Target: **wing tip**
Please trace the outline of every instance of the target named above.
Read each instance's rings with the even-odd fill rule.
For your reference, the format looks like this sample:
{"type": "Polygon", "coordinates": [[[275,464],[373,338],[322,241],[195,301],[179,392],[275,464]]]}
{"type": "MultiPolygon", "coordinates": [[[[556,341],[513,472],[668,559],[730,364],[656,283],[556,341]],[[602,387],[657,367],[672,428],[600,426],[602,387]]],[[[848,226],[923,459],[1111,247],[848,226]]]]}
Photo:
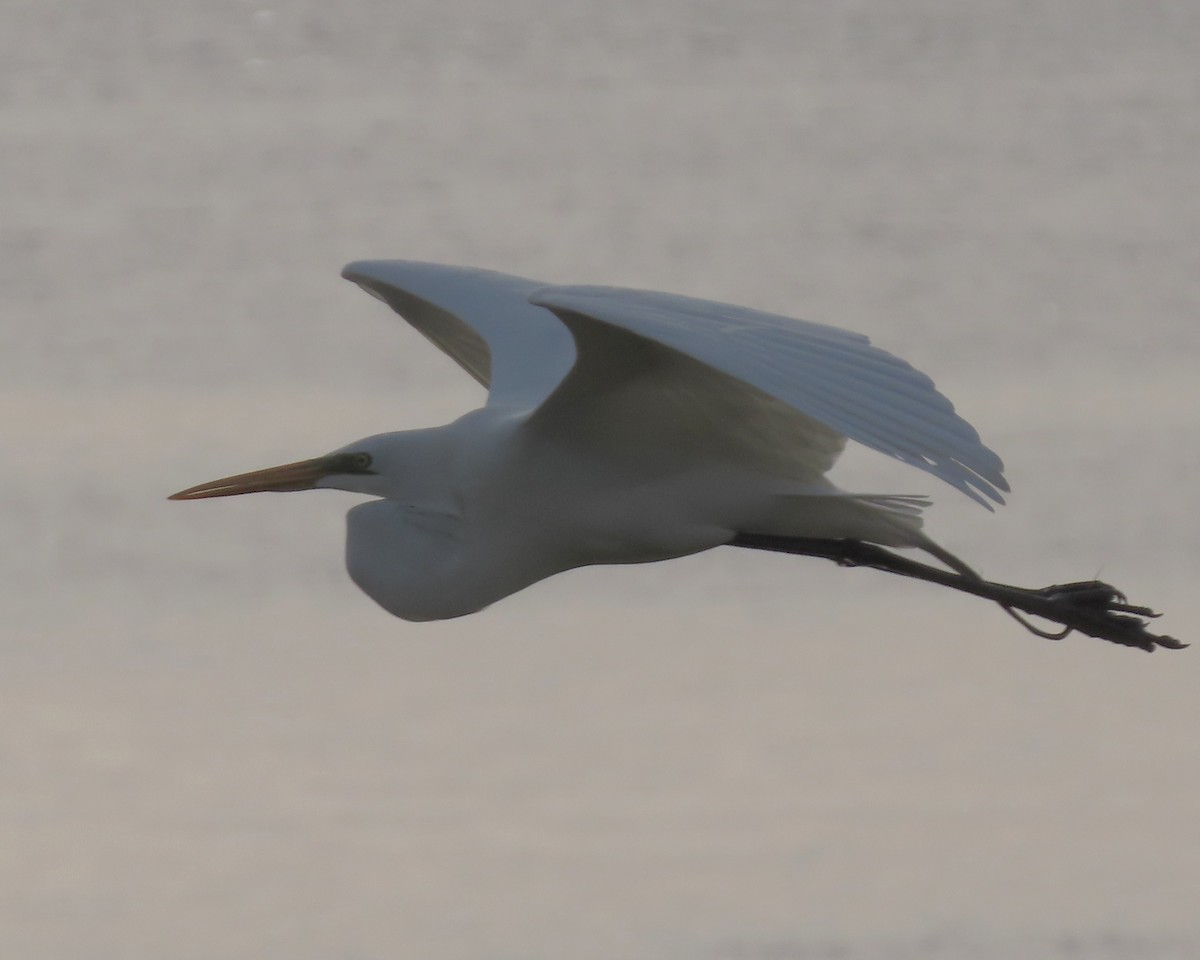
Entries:
{"type": "Polygon", "coordinates": [[[366,292],[377,299],[390,304],[384,292],[387,287],[394,286],[384,274],[383,268],[396,261],[376,260],[361,260],[348,263],[342,269],[339,276],[354,283],[366,292]]]}
{"type": "Polygon", "coordinates": [[[1006,505],[1005,493],[1011,492],[1007,481],[1002,475],[984,476],[969,468],[961,467],[962,474],[951,481],[955,487],[974,500],[990,512],[995,512],[994,503],[1000,506],[1006,505]]]}
{"type": "Polygon", "coordinates": [[[372,268],[383,262],[378,260],[357,260],[348,263],[343,267],[340,273],[341,277],[348,280],[355,281],[361,278],[367,278],[372,268]]]}
{"type": "Polygon", "coordinates": [[[903,462],[934,475],[988,510],[994,512],[993,503],[1003,506],[1007,504],[1004,494],[1012,491],[1002,472],[1004,464],[994,452],[980,444],[980,450],[987,454],[986,463],[979,463],[977,458],[969,458],[977,462],[966,461],[960,456],[934,457],[919,454],[895,452],[891,454],[903,462]]]}
{"type": "Polygon", "coordinates": [[[391,282],[395,283],[395,278],[389,278],[387,274],[396,272],[397,267],[404,265],[409,262],[405,261],[380,259],[358,260],[346,264],[340,271],[340,277],[365,287],[368,283],[385,284],[391,282]]]}

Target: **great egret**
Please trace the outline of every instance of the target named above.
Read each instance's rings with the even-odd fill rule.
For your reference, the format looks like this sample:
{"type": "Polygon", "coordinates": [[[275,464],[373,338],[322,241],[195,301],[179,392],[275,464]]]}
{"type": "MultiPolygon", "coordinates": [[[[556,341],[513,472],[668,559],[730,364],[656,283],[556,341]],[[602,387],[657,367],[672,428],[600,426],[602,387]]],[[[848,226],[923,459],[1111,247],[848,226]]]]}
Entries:
{"type": "Polygon", "coordinates": [[[1177,642],[1148,635],[1137,615],[1152,615],[1102,583],[1071,584],[1034,591],[991,583],[921,532],[924,497],[846,493],[825,478],[849,438],[934,475],[990,509],[1008,488],[1001,461],[925,375],[852,332],[734,306],[661,293],[588,286],[557,286],[486,270],[400,261],[363,261],[347,265],[342,275],[386,303],[489,390],[487,404],[446,426],[369,436],[322,457],[207,482],[172,495],[185,500],[267,491],[334,488],[373,496],[349,511],[346,562],[353,581],[388,612],[410,621],[436,620],[467,615],[554,573],[588,564],[652,562],[728,545],[810,554],[938,582],[1049,618],[1071,628],[1147,649],[1177,642]],[[901,558],[882,547],[920,547],[955,572],[901,558]]]}

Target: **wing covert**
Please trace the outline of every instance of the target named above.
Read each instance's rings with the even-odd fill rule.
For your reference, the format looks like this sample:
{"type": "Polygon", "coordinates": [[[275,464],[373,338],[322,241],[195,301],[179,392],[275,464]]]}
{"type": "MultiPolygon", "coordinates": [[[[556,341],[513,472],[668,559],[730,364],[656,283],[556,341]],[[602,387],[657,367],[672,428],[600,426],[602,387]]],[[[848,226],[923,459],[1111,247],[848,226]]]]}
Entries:
{"type": "Polygon", "coordinates": [[[868,337],[836,328],[725,304],[668,294],[599,287],[546,287],[531,296],[531,302],[554,312],[578,333],[590,324],[662,345],[751,386],[811,418],[867,446],[933,474],[990,509],[985,497],[1003,504],[1002,491],[1008,491],[1000,458],[983,444],[974,428],[961,418],[929,378],[904,361],[870,344],[868,337]]]}
{"type": "Polygon", "coordinates": [[[574,363],[575,349],[570,334],[553,314],[528,302],[530,295],[546,285],[537,281],[488,270],[397,260],[356,261],[343,268],[342,275],[385,303],[489,390],[488,404],[533,408],[555,389],[574,363]]]}

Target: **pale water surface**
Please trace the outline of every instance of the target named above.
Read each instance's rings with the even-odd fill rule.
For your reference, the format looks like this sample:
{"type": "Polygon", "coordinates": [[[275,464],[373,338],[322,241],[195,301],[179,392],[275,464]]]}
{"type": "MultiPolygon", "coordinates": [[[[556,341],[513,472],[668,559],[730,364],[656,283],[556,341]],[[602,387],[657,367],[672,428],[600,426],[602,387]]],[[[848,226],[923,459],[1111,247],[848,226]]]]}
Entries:
{"type": "Polygon", "coordinates": [[[460,622],[415,627],[386,617],[353,589],[339,563],[346,497],[327,493],[179,505],[166,493],[221,474],[314,455],[378,430],[443,421],[481,400],[470,380],[336,272],[350,258],[391,256],[480,264],[551,280],[658,287],[790,312],[859,329],[929,371],[1010,465],[1012,504],[992,516],[908,468],[851,455],[839,476],[847,487],[937,494],[930,531],[993,577],[1036,584],[1101,575],[1168,613],[1163,630],[1200,640],[1197,371],[1200,360],[1200,6],[1181,2],[913,0],[841,3],[548,0],[319,3],[0,0],[0,536],[0,954],[32,960],[308,960],[410,957],[432,960],[762,960],[1200,956],[1200,655],[1126,651],[1083,639],[1040,642],[979,601],[822,563],[722,550],[666,565],[569,573],[460,622]]]}

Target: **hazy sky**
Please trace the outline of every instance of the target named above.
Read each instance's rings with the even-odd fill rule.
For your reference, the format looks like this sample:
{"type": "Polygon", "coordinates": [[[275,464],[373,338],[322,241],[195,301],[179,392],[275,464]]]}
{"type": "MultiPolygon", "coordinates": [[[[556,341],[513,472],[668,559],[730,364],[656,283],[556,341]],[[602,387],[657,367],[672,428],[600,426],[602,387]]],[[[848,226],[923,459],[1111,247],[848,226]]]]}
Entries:
{"type": "Polygon", "coordinates": [[[1034,585],[1099,575],[1166,613],[1162,629],[1187,640],[1200,622],[1195,590],[1200,193],[1196,189],[1199,12],[1183,3],[749,3],[442,0],[418,3],[9,3],[0,35],[0,418],[3,641],[0,656],[0,941],[24,958],[593,958],[1026,957],[1195,955],[1199,784],[1194,653],[1145,655],[1086,640],[1039,642],[981,602],[822,563],[724,550],[659,566],[572,572],[459,622],[416,627],[387,617],[356,591],[341,569],[343,513],[354,499],[329,493],[168,505],[166,493],[214,476],[314,455],[376,431],[443,422],[482,400],[476,385],[380,305],[337,277],[346,260],[390,256],[488,266],[553,281],[614,283],[714,297],[858,329],[928,372],[1007,462],[1013,501],[992,517],[924,474],[853,453],[835,479],[851,488],[934,494],[930,533],[991,577],[1034,585]]]}

